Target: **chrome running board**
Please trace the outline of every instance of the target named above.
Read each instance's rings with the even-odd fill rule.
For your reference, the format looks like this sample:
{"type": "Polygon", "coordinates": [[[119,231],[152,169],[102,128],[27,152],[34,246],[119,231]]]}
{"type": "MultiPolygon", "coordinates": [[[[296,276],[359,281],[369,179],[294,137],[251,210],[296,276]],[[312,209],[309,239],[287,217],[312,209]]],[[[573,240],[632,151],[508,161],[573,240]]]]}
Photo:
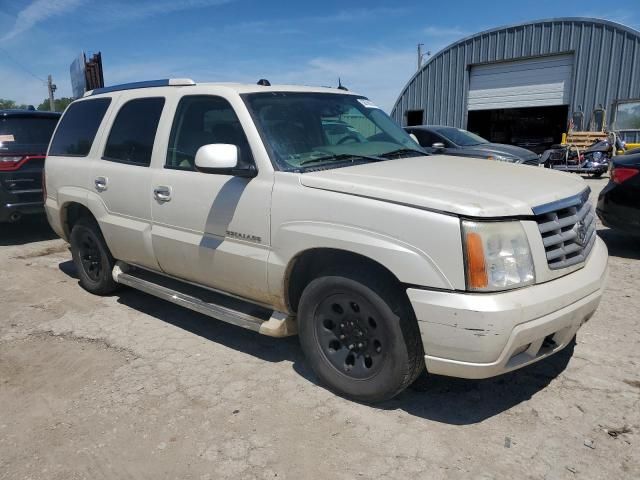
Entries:
{"type": "Polygon", "coordinates": [[[296,334],[296,324],[295,319],[282,312],[268,310],[263,307],[217,293],[144,270],[134,268],[124,262],[118,261],[115,266],[112,273],[114,281],[216,319],[266,335],[276,337],[283,337],[296,334]]]}

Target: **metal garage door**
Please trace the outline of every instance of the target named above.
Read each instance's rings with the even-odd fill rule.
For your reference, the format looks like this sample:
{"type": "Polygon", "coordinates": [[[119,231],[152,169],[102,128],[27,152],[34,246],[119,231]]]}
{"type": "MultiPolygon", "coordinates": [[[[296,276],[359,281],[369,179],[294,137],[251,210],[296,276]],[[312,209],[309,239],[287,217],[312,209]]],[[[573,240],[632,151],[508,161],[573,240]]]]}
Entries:
{"type": "Polygon", "coordinates": [[[563,56],[541,57],[524,60],[472,66],[470,76],[470,83],[468,99],[468,111],[479,110],[516,108],[559,105],[565,105],[570,103],[571,84],[573,60],[573,55],[561,55],[563,56]]]}

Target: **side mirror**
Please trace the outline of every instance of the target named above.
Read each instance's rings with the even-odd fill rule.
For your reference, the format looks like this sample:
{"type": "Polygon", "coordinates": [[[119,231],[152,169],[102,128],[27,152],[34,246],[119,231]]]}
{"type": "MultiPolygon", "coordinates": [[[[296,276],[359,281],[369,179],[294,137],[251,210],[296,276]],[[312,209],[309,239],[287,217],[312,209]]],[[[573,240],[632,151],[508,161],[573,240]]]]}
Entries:
{"type": "Polygon", "coordinates": [[[250,178],[257,176],[257,171],[254,166],[247,168],[238,168],[239,150],[236,145],[228,144],[208,144],[200,147],[196,153],[195,158],[195,164],[196,170],[206,173],[213,173],[250,178]]]}
{"type": "Polygon", "coordinates": [[[202,171],[213,170],[226,170],[236,168],[238,161],[238,150],[237,146],[229,144],[208,144],[200,147],[197,151],[195,157],[195,165],[197,169],[202,171]]]}
{"type": "Polygon", "coordinates": [[[444,150],[445,148],[445,147],[444,143],[441,142],[437,142],[432,144],[432,148],[433,148],[436,150],[444,150]]]}

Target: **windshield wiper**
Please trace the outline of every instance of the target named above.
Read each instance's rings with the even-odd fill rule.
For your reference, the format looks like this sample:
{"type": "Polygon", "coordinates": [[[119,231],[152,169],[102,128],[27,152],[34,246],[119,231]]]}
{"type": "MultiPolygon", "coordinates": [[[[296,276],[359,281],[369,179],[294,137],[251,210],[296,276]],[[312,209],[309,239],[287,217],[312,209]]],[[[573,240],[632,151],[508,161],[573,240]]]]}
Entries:
{"type": "Polygon", "coordinates": [[[314,163],[319,163],[324,161],[335,160],[349,160],[364,159],[374,161],[383,161],[387,159],[381,157],[375,156],[360,155],[352,154],[337,154],[335,155],[330,155],[316,158],[308,159],[303,161],[298,165],[302,166],[314,163]]]}
{"type": "Polygon", "coordinates": [[[408,153],[413,153],[418,154],[421,156],[425,156],[429,154],[427,153],[416,149],[406,148],[402,148],[400,149],[394,150],[380,155],[380,157],[385,158],[396,155],[400,155],[408,153]]]}

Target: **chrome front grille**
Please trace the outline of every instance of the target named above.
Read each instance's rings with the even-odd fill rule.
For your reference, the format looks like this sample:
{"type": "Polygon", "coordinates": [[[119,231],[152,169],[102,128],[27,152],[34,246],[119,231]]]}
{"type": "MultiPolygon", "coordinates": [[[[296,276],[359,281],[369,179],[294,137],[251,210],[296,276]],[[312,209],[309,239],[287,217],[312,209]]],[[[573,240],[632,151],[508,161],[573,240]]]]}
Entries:
{"type": "Polygon", "coordinates": [[[596,225],[594,211],[589,199],[590,188],[586,188],[581,194],[548,204],[537,207],[533,209],[545,249],[547,261],[550,269],[556,270],[582,263],[586,260],[596,240],[596,225]]]}

